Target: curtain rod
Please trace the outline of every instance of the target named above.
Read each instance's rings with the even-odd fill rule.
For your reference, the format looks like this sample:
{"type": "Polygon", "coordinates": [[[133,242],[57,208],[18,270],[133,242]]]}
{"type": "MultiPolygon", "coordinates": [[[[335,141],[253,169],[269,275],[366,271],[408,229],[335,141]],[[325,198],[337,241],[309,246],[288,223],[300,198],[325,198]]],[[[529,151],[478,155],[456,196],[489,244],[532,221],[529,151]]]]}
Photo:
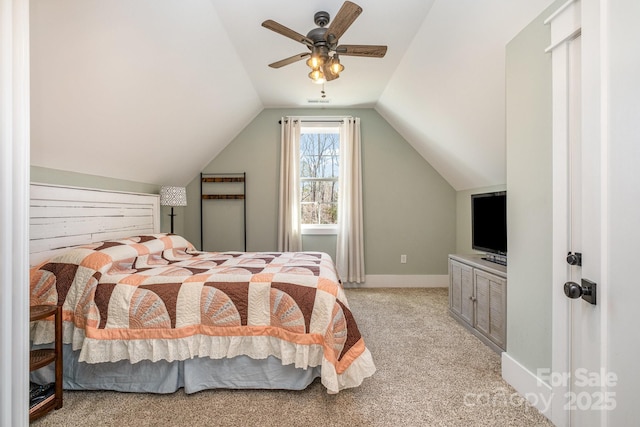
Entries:
{"type": "MultiPolygon", "coordinates": [[[[309,122],[316,123],[343,123],[345,119],[323,120],[304,120],[294,119],[294,122],[298,122],[305,123],[309,122]]],[[[277,123],[282,124],[282,120],[279,120],[277,123]]]]}

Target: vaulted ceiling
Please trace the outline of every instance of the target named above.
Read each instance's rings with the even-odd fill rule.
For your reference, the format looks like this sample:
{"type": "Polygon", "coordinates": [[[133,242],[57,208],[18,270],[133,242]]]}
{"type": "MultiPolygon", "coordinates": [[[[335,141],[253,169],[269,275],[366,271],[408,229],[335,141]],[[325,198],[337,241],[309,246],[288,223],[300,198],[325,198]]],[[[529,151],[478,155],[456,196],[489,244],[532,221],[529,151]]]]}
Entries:
{"type": "Polygon", "coordinates": [[[276,70],[266,65],[307,50],[306,46],[261,27],[263,21],[270,18],[304,35],[315,26],[312,15],[322,9],[334,17],[343,0],[134,0],[31,0],[31,165],[156,184],[186,184],[240,132],[263,108],[318,107],[317,101],[323,99],[322,108],[374,107],[457,191],[505,183],[505,45],[552,0],[355,0],[364,10],[339,41],[344,44],[383,44],[389,46],[385,58],[341,57],[345,69],[340,78],[325,84],[326,99],[319,98],[322,87],[311,82],[304,60],[276,70]]]}

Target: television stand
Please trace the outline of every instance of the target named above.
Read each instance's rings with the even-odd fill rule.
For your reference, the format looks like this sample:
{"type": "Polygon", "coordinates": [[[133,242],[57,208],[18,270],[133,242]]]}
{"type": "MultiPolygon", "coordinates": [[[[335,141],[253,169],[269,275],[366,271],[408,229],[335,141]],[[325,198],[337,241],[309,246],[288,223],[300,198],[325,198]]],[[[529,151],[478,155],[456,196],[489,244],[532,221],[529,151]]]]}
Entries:
{"type": "Polygon", "coordinates": [[[484,255],[476,254],[472,255],[449,255],[449,311],[452,316],[482,341],[495,351],[499,353],[506,350],[507,311],[506,306],[507,284],[507,267],[484,259],[484,255]]]}
{"type": "Polygon", "coordinates": [[[506,266],[507,264],[507,256],[505,255],[491,254],[487,253],[484,257],[481,258],[484,260],[502,265],[506,266]]]}

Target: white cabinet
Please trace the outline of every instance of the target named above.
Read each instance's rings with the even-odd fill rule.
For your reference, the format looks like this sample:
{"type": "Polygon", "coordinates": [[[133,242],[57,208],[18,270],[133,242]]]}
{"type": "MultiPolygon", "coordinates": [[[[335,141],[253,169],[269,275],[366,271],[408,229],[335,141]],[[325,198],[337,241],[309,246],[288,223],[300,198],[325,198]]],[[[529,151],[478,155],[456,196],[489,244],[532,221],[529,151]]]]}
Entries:
{"type": "Polygon", "coordinates": [[[506,267],[484,260],[481,256],[467,255],[449,255],[449,307],[451,315],[465,326],[495,351],[500,352],[506,350],[506,292],[507,288],[506,267]]]}

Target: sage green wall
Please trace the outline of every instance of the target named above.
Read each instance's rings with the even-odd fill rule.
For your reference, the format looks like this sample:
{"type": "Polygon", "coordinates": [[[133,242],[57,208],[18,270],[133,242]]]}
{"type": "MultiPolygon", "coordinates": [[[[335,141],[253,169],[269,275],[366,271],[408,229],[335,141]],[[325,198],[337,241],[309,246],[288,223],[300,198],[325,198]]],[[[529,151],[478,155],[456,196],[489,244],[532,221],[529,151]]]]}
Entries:
{"type": "Polygon", "coordinates": [[[471,195],[489,192],[506,191],[506,185],[497,185],[494,186],[478,188],[467,190],[458,191],[456,195],[457,214],[456,231],[456,254],[466,254],[481,253],[472,249],[471,230],[471,195]]]}
{"type": "MultiPolygon", "coordinates": [[[[279,119],[284,116],[323,116],[348,115],[361,117],[365,254],[366,274],[428,275],[433,274],[447,274],[447,255],[456,249],[456,192],[374,109],[265,109],[212,161],[202,171],[207,173],[247,172],[247,249],[253,251],[272,251],[277,249],[277,214],[280,132],[279,119]],[[406,254],[408,263],[400,264],[400,254],[406,254]]],[[[195,242],[200,241],[199,177],[195,177],[188,187],[187,221],[185,229],[186,237],[195,242]]],[[[335,236],[304,236],[303,243],[305,250],[324,250],[335,256],[335,236]]],[[[215,241],[220,250],[236,242],[215,241]]],[[[205,230],[212,227],[212,223],[222,219],[206,218],[205,230]]],[[[205,235],[205,242],[211,242],[212,238],[205,235]]]]}
{"type": "MultiPolygon", "coordinates": [[[[86,174],[34,166],[30,166],[30,180],[34,183],[41,183],[101,189],[108,190],[132,192],[158,194],[160,189],[159,185],[150,184],[86,174]]],[[[183,231],[184,225],[184,216],[182,213],[183,208],[175,208],[174,212],[178,215],[174,219],[174,232],[179,234],[183,231]]],[[[170,232],[170,221],[168,217],[171,208],[161,207],[161,231],[166,232],[170,232]]]]}
{"type": "Polygon", "coordinates": [[[550,42],[550,28],[542,22],[565,1],[559,0],[553,4],[514,38],[506,47],[506,110],[508,243],[507,348],[508,354],[534,374],[538,368],[551,368],[552,348],[552,303],[552,160],[552,104],[551,55],[543,52],[550,42]]]}
{"type": "Polygon", "coordinates": [[[125,180],[105,177],[47,168],[35,166],[30,166],[31,182],[73,186],[89,188],[93,188],[118,191],[123,191],[145,193],[153,193],[158,194],[160,188],[158,185],[148,184],[125,180]]]}

